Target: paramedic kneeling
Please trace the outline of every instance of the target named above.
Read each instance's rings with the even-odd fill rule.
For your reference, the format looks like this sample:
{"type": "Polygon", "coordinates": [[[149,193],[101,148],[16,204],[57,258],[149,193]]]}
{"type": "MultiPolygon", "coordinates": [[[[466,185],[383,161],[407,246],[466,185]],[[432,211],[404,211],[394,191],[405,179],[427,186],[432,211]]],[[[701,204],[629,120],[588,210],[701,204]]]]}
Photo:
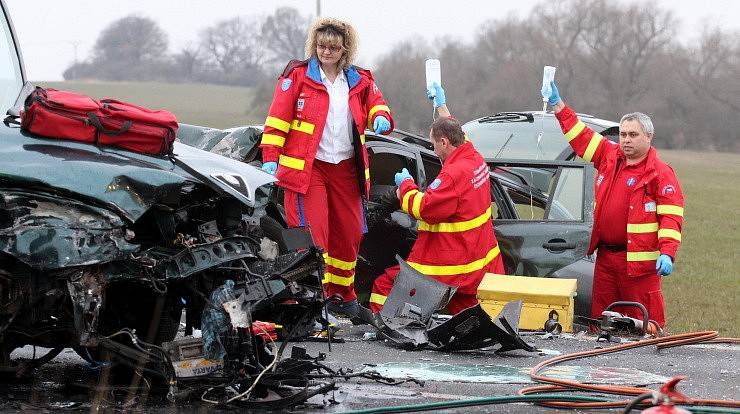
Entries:
{"type": "MultiPolygon", "coordinates": [[[[435,152],[443,163],[441,171],[425,191],[421,192],[407,170],[403,169],[395,177],[401,209],[418,220],[418,236],[407,259],[408,264],[420,272],[441,282],[459,287],[446,308],[450,313],[455,314],[478,303],[476,295],[478,286],[486,272],[504,274],[504,267],[495,236],[491,217],[492,207],[488,166],[471,142],[467,140],[459,122],[450,116],[445,103],[444,91],[439,85],[435,85],[434,102],[441,116],[431,126],[430,136],[435,152]]],[[[397,265],[389,268],[375,280],[370,300],[370,308],[375,313],[380,311],[399,271],[397,265]]]]}

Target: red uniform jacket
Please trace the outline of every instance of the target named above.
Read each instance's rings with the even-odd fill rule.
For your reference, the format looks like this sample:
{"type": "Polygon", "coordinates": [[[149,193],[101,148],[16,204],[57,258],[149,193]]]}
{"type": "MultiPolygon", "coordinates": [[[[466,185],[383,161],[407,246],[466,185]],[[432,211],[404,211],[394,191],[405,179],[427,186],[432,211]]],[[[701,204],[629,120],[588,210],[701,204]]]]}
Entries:
{"type": "Polygon", "coordinates": [[[470,142],[465,142],[446,159],[438,176],[429,186],[426,192],[420,192],[413,180],[406,180],[400,184],[399,193],[402,209],[418,220],[418,237],[408,257],[408,264],[422,273],[449,285],[459,286],[458,292],[472,294],[476,293],[478,285],[494,260],[501,260],[491,218],[492,206],[488,166],[470,142]]]}
{"type": "MultiPolygon", "coordinates": [[[[273,100],[266,119],[261,144],[264,162],[278,162],[277,177],[281,186],[296,192],[305,194],[308,188],[313,163],[322,135],[329,107],[329,95],[321,81],[318,60],[314,57],[305,61],[291,61],[281,76],[276,87],[273,100]]],[[[369,174],[369,162],[365,142],[364,131],[366,127],[372,127],[375,117],[382,115],[392,123],[388,134],[393,128],[393,119],[380,91],[373,79],[370,71],[352,66],[344,71],[349,87],[349,107],[354,123],[352,130],[358,172],[364,172],[364,176],[360,177],[361,192],[368,198],[370,185],[369,174]]]]}
{"type": "MultiPolygon", "coordinates": [[[[660,254],[666,254],[675,259],[677,251],[680,245],[684,206],[684,199],[679,182],[672,168],[658,158],[656,150],[651,147],[648,153],[643,175],[637,179],[629,198],[629,205],[627,231],[627,259],[629,276],[640,276],[648,274],[655,274],[655,263],[660,254]]],[[[607,198],[618,168],[626,159],[619,146],[587,127],[577,117],[573,110],[566,106],[562,111],[556,114],[565,135],[576,154],[585,160],[593,163],[599,174],[596,181],[596,189],[594,219],[594,227],[589,248],[589,254],[593,253],[598,246],[598,227],[602,221],[610,219],[602,214],[602,204],[607,198]]]]}

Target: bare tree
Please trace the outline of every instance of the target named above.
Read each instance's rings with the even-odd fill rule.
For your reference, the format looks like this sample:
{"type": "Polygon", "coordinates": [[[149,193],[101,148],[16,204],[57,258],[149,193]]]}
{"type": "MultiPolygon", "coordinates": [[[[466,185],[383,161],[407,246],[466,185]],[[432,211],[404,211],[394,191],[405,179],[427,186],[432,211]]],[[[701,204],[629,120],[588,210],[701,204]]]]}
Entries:
{"type": "Polygon", "coordinates": [[[149,18],[131,15],[115,21],[102,31],[95,44],[93,60],[99,62],[116,62],[120,65],[136,65],[144,62],[159,61],[167,56],[168,41],[167,36],[159,27],[155,21],[149,18]]]}
{"type": "Polygon", "coordinates": [[[222,21],[200,32],[201,45],[208,59],[214,64],[225,74],[230,74],[246,67],[253,67],[258,66],[262,63],[263,53],[258,40],[259,26],[254,18],[249,20],[241,17],[237,17],[222,21]]]}
{"type": "Polygon", "coordinates": [[[269,52],[269,61],[278,64],[283,64],[293,59],[302,59],[304,55],[304,47],[310,23],[310,17],[304,17],[296,9],[289,7],[281,7],[276,10],[274,14],[267,17],[261,27],[261,37],[265,46],[269,52]]]}

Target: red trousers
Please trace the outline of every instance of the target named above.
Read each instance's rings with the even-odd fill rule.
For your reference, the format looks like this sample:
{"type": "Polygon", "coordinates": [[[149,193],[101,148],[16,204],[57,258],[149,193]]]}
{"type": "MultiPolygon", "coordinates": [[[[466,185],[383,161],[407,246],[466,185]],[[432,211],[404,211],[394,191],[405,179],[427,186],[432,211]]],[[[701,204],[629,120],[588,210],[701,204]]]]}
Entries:
{"type": "Polygon", "coordinates": [[[292,227],[307,227],[316,245],[323,249],[326,266],[323,281],[324,290],[327,298],[337,295],[345,302],[355,300],[354,282],[356,261],[362,235],[366,230],[364,210],[354,159],[348,159],[336,164],[329,163],[318,160],[314,161],[308,189],[306,193],[302,194],[285,189],[284,202],[288,225],[292,227]]]}
{"type": "MultiPolygon", "coordinates": [[[[665,305],[661,287],[661,278],[657,273],[634,277],[627,276],[626,251],[615,252],[600,248],[597,253],[592,292],[592,303],[591,312],[592,318],[598,319],[607,306],[616,301],[627,301],[638,302],[644,305],[648,311],[650,319],[655,320],[661,327],[665,327],[665,305]]],[[[642,321],[642,312],[636,307],[618,307],[611,310],[642,321]]]]}
{"type": "MultiPolygon", "coordinates": [[[[369,303],[370,309],[373,313],[377,313],[381,311],[386,298],[391,292],[395,279],[400,271],[400,266],[396,265],[386,269],[374,282],[369,303]]],[[[476,294],[456,292],[451,299],[446,308],[453,315],[462,311],[479,303],[476,294]]],[[[504,274],[505,270],[501,256],[499,255],[481,272],[480,279],[487,272],[499,274],[504,274]]]]}

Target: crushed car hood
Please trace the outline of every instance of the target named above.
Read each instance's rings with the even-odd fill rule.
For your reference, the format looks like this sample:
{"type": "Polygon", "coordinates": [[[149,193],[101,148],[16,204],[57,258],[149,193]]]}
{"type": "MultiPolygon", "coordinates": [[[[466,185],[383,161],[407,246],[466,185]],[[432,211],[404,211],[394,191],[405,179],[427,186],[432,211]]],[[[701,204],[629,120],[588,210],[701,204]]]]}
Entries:
{"type": "Polygon", "coordinates": [[[253,206],[260,202],[259,187],[270,182],[275,182],[275,178],[252,166],[179,143],[175,145],[173,157],[156,157],[108,147],[102,147],[66,140],[40,138],[5,123],[0,126],[0,186],[8,188],[22,188],[69,195],[111,208],[133,223],[154,204],[170,204],[179,196],[182,186],[195,183],[206,184],[218,191],[229,193],[247,205],[253,206]]]}

